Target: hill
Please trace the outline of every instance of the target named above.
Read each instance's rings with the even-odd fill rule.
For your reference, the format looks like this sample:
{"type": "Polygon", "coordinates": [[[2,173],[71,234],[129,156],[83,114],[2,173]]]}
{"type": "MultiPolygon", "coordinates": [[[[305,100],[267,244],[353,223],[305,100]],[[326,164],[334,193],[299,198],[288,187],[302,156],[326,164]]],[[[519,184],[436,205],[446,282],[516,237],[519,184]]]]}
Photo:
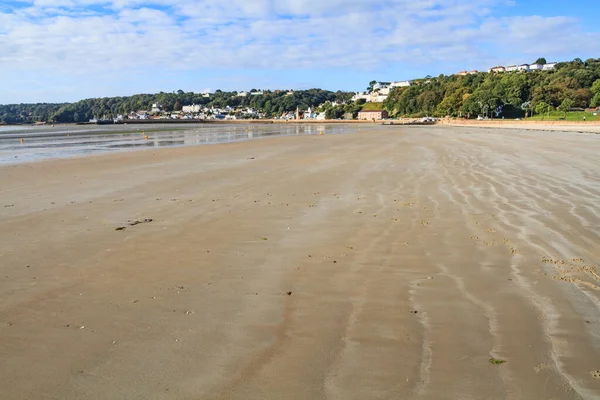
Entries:
{"type": "Polygon", "coordinates": [[[463,76],[441,76],[404,88],[393,89],[383,106],[395,117],[408,115],[413,116],[431,115],[441,117],[449,116],[474,118],[478,115],[488,115],[496,117],[521,117],[548,110],[595,107],[600,106],[600,59],[590,59],[584,62],[578,58],[571,62],[557,64],[553,71],[518,72],[502,73],[480,73],[463,76]]]}
{"type": "Polygon", "coordinates": [[[114,97],[85,99],[75,103],[51,104],[22,104],[0,105],[0,122],[8,124],[19,123],[32,123],[37,121],[66,123],[75,122],[86,122],[93,118],[107,119],[114,118],[119,114],[125,115],[133,111],[150,110],[152,105],[156,103],[161,105],[163,110],[168,111],[180,110],[182,106],[195,104],[204,106],[244,108],[252,108],[262,111],[268,116],[280,115],[285,112],[295,111],[297,107],[304,111],[311,107],[316,108],[327,102],[348,102],[354,93],[339,91],[335,92],[318,89],[310,89],[290,92],[277,90],[273,91],[265,91],[257,95],[255,90],[245,95],[241,95],[237,92],[225,92],[218,90],[208,96],[198,93],[178,91],[173,93],[141,94],[124,97],[114,97]]]}

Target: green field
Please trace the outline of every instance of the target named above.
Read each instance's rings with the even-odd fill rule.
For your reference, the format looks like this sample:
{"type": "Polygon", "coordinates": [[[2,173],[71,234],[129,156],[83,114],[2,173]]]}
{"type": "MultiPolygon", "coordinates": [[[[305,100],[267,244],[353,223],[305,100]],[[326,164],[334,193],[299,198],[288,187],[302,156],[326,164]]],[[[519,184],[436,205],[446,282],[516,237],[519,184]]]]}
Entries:
{"type": "Polygon", "coordinates": [[[567,112],[566,119],[564,112],[553,111],[548,114],[541,115],[535,115],[532,117],[526,119],[530,120],[534,120],[557,121],[563,119],[567,121],[583,121],[585,116],[587,121],[600,121],[600,112],[598,112],[599,115],[594,116],[593,113],[581,111],[577,111],[567,112]]]}

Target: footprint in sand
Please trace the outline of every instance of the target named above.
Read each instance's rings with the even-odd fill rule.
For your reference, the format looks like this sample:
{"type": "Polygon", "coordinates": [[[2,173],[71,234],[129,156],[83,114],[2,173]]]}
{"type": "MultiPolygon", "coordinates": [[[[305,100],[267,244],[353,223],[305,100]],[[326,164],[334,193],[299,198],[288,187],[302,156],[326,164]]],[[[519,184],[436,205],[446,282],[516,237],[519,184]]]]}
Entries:
{"type": "Polygon", "coordinates": [[[590,374],[593,378],[598,379],[600,379],[600,370],[594,370],[596,371],[591,371],[590,374]]]}
{"type": "Polygon", "coordinates": [[[480,238],[477,236],[470,236],[470,239],[474,240],[478,240],[480,238]]]}
{"type": "Polygon", "coordinates": [[[550,369],[549,363],[543,362],[534,367],[534,371],[537,373],[550,369]]]}
{"type": "Polygon", "coordinates": [[[495,243],[491,242],[484,241],[484,243],[483,241],[484,245],[489,246],[493,246],[494,244],[495,243]]]}
{"type": "Polygon", "coordinates": [[[492,228],[487,229],[488,232],[493,232],[491,233],[496,232],[496,230],[492,228]]]}
{"type": "Polygon", "coordinates": [[[582,263],[585,261],[581,258],[573,258],[570,260],[576,263],[582,263]]]}

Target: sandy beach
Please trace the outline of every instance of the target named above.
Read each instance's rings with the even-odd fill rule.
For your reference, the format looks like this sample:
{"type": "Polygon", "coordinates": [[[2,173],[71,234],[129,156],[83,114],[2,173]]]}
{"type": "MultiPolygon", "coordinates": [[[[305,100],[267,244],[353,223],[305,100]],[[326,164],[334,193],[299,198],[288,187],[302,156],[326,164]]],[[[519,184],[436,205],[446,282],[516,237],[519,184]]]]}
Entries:
{"type": "Polygon", "coordinates": [[[340,400],[391,399],[599,399],[600,393],[600,138],[597,134],[447,126],[389,127],[336,135],[279,137],[250,142],[140,151],[0,166],[0,399],[227,399],[246,400],[317,399],[340,400]]]}

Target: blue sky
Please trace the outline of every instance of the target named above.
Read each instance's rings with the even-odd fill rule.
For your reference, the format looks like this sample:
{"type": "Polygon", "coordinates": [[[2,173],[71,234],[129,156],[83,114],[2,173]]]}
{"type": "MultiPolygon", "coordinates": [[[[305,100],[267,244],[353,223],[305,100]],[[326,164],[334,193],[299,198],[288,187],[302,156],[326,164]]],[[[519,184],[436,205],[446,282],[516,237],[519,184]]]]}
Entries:
{"type": "Polygon", "coordinates": [[[316,0],[0,0],[0,103],[75,101],[84,98],[179,90],[199,92],[216,90],[283,89],[302,89],[316,87],[333,90],[363,91],[370,80],[405,80],[429,75],[450,74],[465,69],[487,70],[491,66],[531,62],[540,56],[555,61],[600,57],[600,10],[592,0],[565,1],[501,0],[316,0]]]}

